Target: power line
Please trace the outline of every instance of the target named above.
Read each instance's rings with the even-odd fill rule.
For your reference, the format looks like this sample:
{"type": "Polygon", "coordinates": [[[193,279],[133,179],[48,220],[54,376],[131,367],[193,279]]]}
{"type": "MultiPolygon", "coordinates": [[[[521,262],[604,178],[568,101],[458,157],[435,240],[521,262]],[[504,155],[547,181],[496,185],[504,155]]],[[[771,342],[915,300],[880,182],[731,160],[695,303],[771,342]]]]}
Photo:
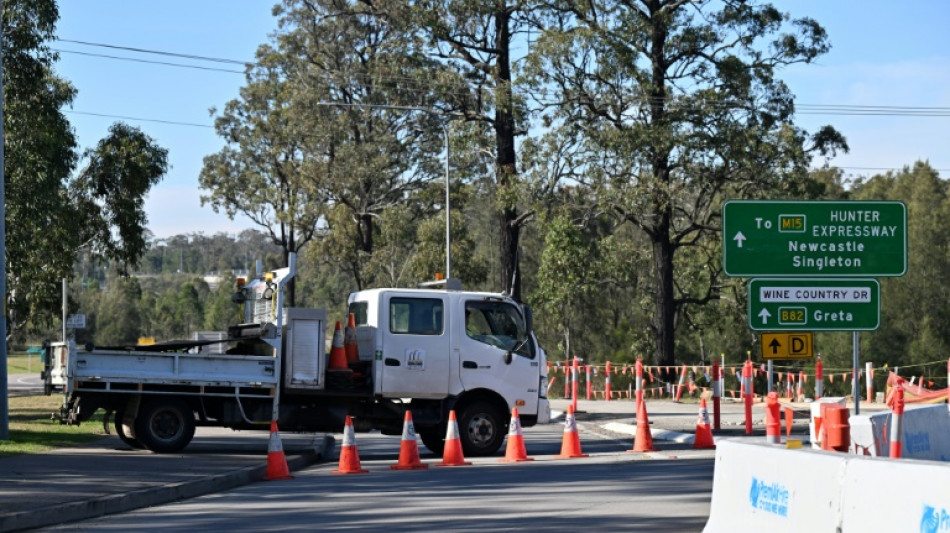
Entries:
{"type": "Polygon", "coordinates": [[[68,50],[54,49],[53,50],[60,53],[71,54],[120,60],[141,63],[186,68],[209,71],[224,72],[229,73],[244,74],[244,71],[201,66],[150,60],[136,58],[116,56],[68,50]]]}
{"type": "Polygon", "coordinates": [[[66,113],[107,118],[147,122],[161,123],[165,124],[213,129],[213,126],[206,124],[202,124],[179,121],[174,121],[168,120],[126,116],[101,113],[77,111],[73,110],[65,110],[66,113]]]}
{"type": "Polygon", "coordinates": [[[190,59],[214,62],[241,65],[253,64],[253,62],[241,61],[237,60],[189,54],[176,53],[164,51],[100,43],[76,40],[64,39],[57,39],[59,42],[106,48],[166,56],[190,59]]]}
{"type": "MultiPolygon", "coordinates": [[[[950,117],[950,107],[921,106],[869,105],[834,104],[817,104],[795,103],[796,114],[805,115],[850,116],[897,116],[920,117],[950,117]]],[[[165,56],[246,66],[256,66],[257,62],[252,62],[182,53],[68,39],[59,39],[59,42],[165,56]]],[[[174,67],[245,74],[240,71],[174,63],[154,61],[74,51],[56,50],[62,52],[110,59],[157,64],[174,67]]],[[[432,87],[431,80],[392,76],[357,73],[352,75],[376,81],[386,81],[428,90],[432,87]]],[[[671,107],[689,108],[702,106],[702,102],[690,103],[685,106],[677,101],[675,96],[669,96],[664,101],[671,107]]],[[[734,105],[725,102],[712,104],[716,108],[738,108],[743,106],[739,104],[734,105]]],[[[536,93],[514,90],[524,96],[543,96],[546,92],[536,93]]],[[[468,85],[462,83],[458,84],[460,91],[468,91],[468,85]]],[[[649,102],[656,101],[649,97],[644,100],[649,102]]],[[[326,75],[335,74],[327,71],[326,75]]]]}

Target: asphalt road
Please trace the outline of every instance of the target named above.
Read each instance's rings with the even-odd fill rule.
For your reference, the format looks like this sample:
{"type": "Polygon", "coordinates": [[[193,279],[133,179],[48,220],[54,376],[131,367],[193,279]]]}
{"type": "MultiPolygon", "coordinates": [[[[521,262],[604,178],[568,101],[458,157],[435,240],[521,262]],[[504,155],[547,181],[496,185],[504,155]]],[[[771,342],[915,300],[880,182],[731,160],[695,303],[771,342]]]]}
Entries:
{"type": "Polygon", "coordinates": [[[8,374],[7,386],[10,397],[42,394],[43,390],[43,383],[39,376],[39,369],[37,372],[29,374],[8,374]]]}
{"type": "MultiPolygon", "coordinates": [[[[633,445],[631,439],[593,431],[601,425],[581,423],[582,450],[592,457],[557,461],[564,425],[552,424],[524,429],[528,453],[535,461],[514,464],[500,463],[498,457],[471,459],[473,466],[446,468],[433,466],[423,471],[391,471],[399,448],[399,438],[372,434],[357,434],[357,443],[362,464],[371,473],[358,475],[333,475],[338,465],[333,461],[296,472],[294,480],[254,483],[235,489],[179,502],[46,529],[50,531],[259,531],[263,530],[302,531],[536,531],[631,530],[680,532],[701,531],[709,514],[714,452],[690,450],[689,446],[664,441],[661,452],[645,454],[627,452],[633,445]]],[[[423,450],[422,461],[432,464],[440,459],[423,450]]]]}

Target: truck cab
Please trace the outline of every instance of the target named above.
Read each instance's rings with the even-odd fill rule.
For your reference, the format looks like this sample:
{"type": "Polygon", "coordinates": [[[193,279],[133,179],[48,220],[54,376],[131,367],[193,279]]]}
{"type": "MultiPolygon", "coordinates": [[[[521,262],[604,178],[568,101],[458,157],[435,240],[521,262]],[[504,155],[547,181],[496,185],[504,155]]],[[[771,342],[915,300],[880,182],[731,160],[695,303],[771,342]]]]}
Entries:
{"type": "Polygon", "coordinates": [[[382,401],[408,400],[415,417],[417,410],[421,416],[416,428],[426,446],[437,453],[441,451],[448,409],[456,410],[463,450],[470,455],[490,455],[499,448],[506,434],[512,408],[517,408],[523,426],[550,421],[550,407],[546,397],[546,356],[531,331],[531,310],[500,294],[444,289],[372,289],[351,294],[348,301],[349,312],[355,316],[361,359],[372,359],[373,393],[382,401]]]}

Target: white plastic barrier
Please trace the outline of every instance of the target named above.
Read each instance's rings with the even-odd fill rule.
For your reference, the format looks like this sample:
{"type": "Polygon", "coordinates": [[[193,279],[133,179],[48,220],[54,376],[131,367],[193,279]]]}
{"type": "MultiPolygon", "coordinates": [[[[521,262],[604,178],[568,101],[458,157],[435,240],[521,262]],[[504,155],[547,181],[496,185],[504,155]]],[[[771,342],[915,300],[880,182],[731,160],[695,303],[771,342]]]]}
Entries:
{"type": "Polygon", "coordinates": [[[950,465],[941,463],[886,459],[804,449],[784,449],[762,443],[743,442],[737,438],[718,441],[710,516],[704,533],[835,531],[919,531],[929,533],[950,533],[950,465]]]}
{"type": "Polygon", "coordinates": [[[925,461],[897,460],[851,456],[852,460],[847,462],[846,474],[842,488],[843,496],[841,508],[842,520],[840,531],[891,532],[950,533],[950,465],[925,461]]]}
{"type": "Polygon", "coordinates": [[[838,471],[842,454],[804,450],[788,450],[765,444],[742,443],[738,440],[726,439],[717,442],[711,512],[704,532],[797,533],[805,531],[823,532],[834,531],[839,519],[835,504],[839,499],[838,471]],[[833,479],[821,480],[825,476],[833,476],[833,479]]]}
{"type": "MultiPolygon", "coordinates": [[[[921,407],[907,407],[902,418],[902,457],[906,458],[935,461],[950,462],[950,413],[945,406],[940,404],[921,407]]],[[[873,456],[889,456],[891,413],[885,412],[872,415],[859,415],[850,417],[852,448],[859,454],[866,452],[873,456]]]]}

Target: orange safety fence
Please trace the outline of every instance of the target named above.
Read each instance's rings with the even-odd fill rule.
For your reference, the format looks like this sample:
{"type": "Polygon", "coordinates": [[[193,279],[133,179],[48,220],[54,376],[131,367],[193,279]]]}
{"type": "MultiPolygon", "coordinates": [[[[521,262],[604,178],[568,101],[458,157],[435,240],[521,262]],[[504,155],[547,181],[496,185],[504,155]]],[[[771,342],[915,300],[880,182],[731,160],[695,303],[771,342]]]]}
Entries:
{"type": "Polygon", "coordinates": [[[886,402],[888,406],[893,406],[893,398],[895,387],[899,384],[904,392],[904,403],[932,403],[936,404],[946,402],[948,398],[948,388],[934,390],[923,387],[921,383],[912,384],[899,376],[893,372],[889,372],[887,384],[886,402]]]}

